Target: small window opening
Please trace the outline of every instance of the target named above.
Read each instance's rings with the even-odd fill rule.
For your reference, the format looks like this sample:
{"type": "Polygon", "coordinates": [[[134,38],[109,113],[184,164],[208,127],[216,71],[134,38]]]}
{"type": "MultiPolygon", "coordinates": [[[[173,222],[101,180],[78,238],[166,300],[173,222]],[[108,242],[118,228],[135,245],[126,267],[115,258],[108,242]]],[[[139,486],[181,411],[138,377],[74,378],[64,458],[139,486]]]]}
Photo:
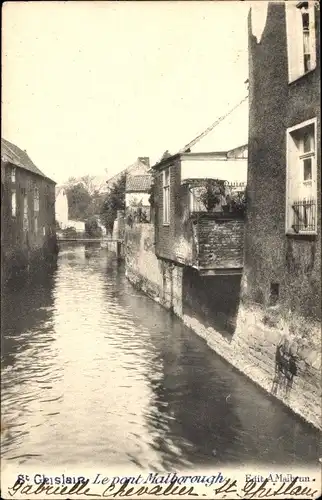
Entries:
{"type": "Polygon", "coordinates": [[[277,304],[279,299],[279,283],[271,283],[270,288],[270,305],[273,306],[277,304]]]}

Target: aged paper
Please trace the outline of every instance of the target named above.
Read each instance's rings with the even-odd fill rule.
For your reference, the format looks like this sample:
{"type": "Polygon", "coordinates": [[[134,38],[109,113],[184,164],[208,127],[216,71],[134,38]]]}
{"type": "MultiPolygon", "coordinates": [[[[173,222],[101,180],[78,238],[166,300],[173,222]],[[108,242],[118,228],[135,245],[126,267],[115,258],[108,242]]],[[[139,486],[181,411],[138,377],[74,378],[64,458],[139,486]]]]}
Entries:
{"type": "Polygon", "coordinates": [[[8,2],[3,5],[2,83],[3,99],[1,154],[1,443],[1,498],[67,498],[318,498],[321,494],[321,400],[320,175],[320,51],[319,4],[315,2],[225,1],[160,1],[8,2]]]}

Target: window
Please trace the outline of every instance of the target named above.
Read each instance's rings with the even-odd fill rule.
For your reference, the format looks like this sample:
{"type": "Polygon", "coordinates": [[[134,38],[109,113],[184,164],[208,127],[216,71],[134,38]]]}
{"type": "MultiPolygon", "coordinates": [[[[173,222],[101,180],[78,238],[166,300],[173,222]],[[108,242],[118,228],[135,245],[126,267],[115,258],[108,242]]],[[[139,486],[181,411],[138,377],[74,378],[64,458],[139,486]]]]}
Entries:
{"type": "Polygon", "coordinates": [[[290,1],[286,3],[286,20],[287,38],[288,56],[289,78],[289,83],[302,76],[316,67],[316,42],[315,19],[315,6],[313,1],[307,2],[300,2],[296,3],[290,1]]]}
{"type": "Polygon", "coordinates": [[[37,235],[38,231],[38,226],[39,208],[39,190],[36,186],[34,189],[33,195],[34,195],[33,201],[34,209],[34,231],[37,235]]]}
{"type": "Polygon", "coordinates": [[[316,118],[298,125],[287,130],[287,180],[286,193],[287,197],[286,216],[286,231],[289,233],[315,233],[317,228],[317,180],[316,157],[316,118]]]}
{"type": "Polygon", "coordinates": [[[275,306],[278,302],[279,298],[279,284],[277,283],[271,283],[270,286],[270,296],[269,303],[271,306],[275,306]]]}
{"type": "Polygon", "coordinates": [[[39,212],[39,192],[38,188],[35,188],[34,191],[34,212],[39,212]]]}
{"type": "Polygon", "coordinates": [[[14,167],[12,168],[11,169],[11,182],[14,183],[16,182],[16,168],[14,167]]]}
{"type": "Polygon", "coordinates": [[[170,220],[170,168],[168,168],[163,171],[163,224],[169,224],[170,220]]]}
{"type": "Polygon", "coordinates": [[[11,195],[11,206],[12,216],[15,217],[16,215],[17,210],[16,199],[16,190],[12,190],[11,195]]]}
{"type": "Polygon", "coordinates": [[[25,188],[23,191],[23,229],[24,231],[28,231],[29,227],[28,208],[28,199],[27,194],[25,188]]]}

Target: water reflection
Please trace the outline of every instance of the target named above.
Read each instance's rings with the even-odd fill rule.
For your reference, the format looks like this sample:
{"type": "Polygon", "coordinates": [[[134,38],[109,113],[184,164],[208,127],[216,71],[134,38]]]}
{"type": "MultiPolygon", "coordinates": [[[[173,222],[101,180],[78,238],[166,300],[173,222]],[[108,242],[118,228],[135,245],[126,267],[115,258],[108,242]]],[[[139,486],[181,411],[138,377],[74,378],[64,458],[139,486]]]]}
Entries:
{"type": "Polygon", "coordinates": [[[8,284],[3,291],[1,302],[1,331],[3,332],[2,339],[2,364],[3,368],[14,363],[16,353],[30,347],[30,341],[34,342],[35,338],[33,334],[37,334],[44,330],[52,331],[53,295],[56,267],[52,266],[41,268],[31,275],[23,277],[23,276],[8,284]]]}
{"type": "Polygon", "coordinates": [[[205,343],[173,316],[132,287],[125,279],[123,267],[116,262],[115,258],[97,245],[87,244],[61,247],[57,269],[46,273],[7,292],[4,298],[2,376],[2,412],[12,429],[3,441],[2,455],[10,460],[51,464],[130,464],[141,469],[166,470],[188,466],[260,461],[276,463],[315,463],[319,455],[317,433],[239,374],[212,352],[205,343]]]}

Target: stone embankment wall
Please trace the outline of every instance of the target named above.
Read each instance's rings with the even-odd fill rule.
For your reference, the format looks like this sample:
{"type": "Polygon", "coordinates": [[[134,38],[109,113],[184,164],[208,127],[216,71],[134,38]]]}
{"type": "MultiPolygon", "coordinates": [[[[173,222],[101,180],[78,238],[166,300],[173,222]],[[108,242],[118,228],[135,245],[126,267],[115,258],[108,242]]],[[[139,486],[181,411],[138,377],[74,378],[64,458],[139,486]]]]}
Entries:
{"type": "Polygon", "coordinates": [[[126,276],[132,284],[158,302],[161,302],[162,291],[163,287],[163,280],[161,262],[157,258],[154,252],[155,241],[154,236],[154,226],[150,224],[145,224],[136,224],[131,228],[127,226],[125,232],[124,246],[125,254],[125,264],[126,276]]]}
{"type": "Polygon", "coordinates": [[[127,278],[138,288],[181,318],[185,324],[205,340],[212,349],[253,381],[282,402],[296,413],[316,427],[321,429],[321,338],[319,325],[305,321],[296,317],[286,317],[276,306],[265,310],[256,304],[239,301],[236,296],[244,297],[243,289],[246,285],[243,278],[241,286],[238,280],[231,278],[232,294],[235,294],[235,302],[231,304],[228,311],[224,311],[227,322],[230,315],[233,319],[234,327],[226,332],[216,326],[216,321],[210,321],[207,308],[200,305],[201,297],[197,287],[194,292],[193,285],[188,291],[186,277],[187,269],[172,262],[158,259],[155,254],[154,228],[152,224],[138,224],[125,230],[125,258],[127,278]],[[187,294],[190,307],[193,302],[197,303],[200,314],[193,314],[193,308],[185,307],[187,294]],[[300,323],[303,328],[297,328],[300,323]]]}
{"type": "Polygon", "coordinates": [[[207,341],[208,345],[221,356],[261,387],[281,401],[294,412],[316,427],[321,429],[321,342],[315,339],[320,339],[319,325],[306,325],[310,332],[309,337],[303,336],[304,331],[297,334],[292,333],[292,323],[276,318],[276,311],[271,311],[271,316],[263,313],[260,307],[246,305],[240,302],[235,334],[231,337],[229,335],[225,336],[214,328],[207,326],[200,320],[188,315],[183,316],[184,323],[207,341]],[[282,355],[279,359],[277,354],[280,344],[282,348],[282,355]]]}

